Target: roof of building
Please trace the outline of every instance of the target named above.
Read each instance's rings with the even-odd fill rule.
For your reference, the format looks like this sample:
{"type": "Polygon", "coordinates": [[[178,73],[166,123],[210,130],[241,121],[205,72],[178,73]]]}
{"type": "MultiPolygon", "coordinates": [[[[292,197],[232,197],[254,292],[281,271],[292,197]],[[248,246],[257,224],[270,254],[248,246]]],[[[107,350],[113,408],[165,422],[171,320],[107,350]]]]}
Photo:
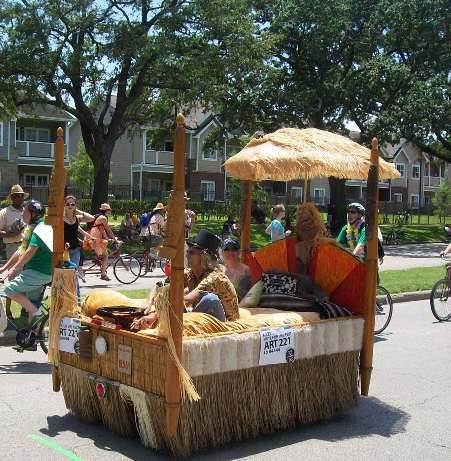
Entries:
{"type": "Polygon", "coordinates": [[[22,106],[19,110],[17,116],[19,118],[34,118],[49,119],[61,121],[75,121],[76,119],[70,114],[64,110],[53,106],[48,104],[32,104],[34,105],[22,106]]]}

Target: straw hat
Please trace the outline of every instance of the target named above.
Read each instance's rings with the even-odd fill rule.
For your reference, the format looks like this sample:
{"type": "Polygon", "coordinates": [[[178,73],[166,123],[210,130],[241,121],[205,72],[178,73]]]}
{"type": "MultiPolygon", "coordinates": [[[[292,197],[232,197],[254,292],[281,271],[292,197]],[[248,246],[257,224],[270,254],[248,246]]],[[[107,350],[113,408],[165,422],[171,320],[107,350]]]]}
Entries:
{"type": "Polygon", "coordinates": [[[110,206],[108,203],[102,203],[100,206],[100,211],[112,211],[112,210],[110,206]]]}
{"type": "Polygon", "coordinates": [[[29,195],[29,194],[25,192],[19,184],[18,184],[11,186],[11,189],[9,197],[11,197],[11,195],[19,194],[23,194],[24,195],[24,199],[27,199],[29,195]]]}
{"type": "Polygon", "coordinates": [[[157,204],[153,210],[153,211],[164,210],[165,208],[165,206],[160,202],[158,203],[157,204]]]}

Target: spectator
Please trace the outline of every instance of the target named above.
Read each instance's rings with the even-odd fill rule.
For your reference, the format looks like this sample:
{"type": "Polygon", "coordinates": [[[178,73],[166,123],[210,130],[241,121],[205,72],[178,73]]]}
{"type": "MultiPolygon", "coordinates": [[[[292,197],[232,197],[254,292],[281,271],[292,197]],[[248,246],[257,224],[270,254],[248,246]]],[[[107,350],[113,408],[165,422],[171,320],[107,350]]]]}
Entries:
{"type": "Polygon", "coordinates": [[[264,210],[259,206],[257,201],[255,199],[252,203],[251,211],[251,215],[254,220],[255,220],[256,224],[264,224],[265,222],[265,218],[266,218],[264,210]]]}
{"type": "MultiPolygon", "coordinates": [[[[22,237],[22,231],[25,226],[23,219],[24,200],[28,197],[28,194],[24,192],[20,185],[13,185],[11,189],[9,197],[11,204],[0,211],[0,237],[2,238],[5,245],[7,260],[16,252],[20,244],[22,237]]],[[[5,304],[6,314],[8,317],[12,317],[10,308],[11,304],[11,300],[8,297],[5,304]]]]}
{"type": "Polygon", "coordinates": [[[190,199],[187,194],[186,191],[184,195],[185,199],[185,239],[188,239],[191,232],[193,228],[197,218],[196,213],[192,210],[188,209],[187,204],[190,199]]]}
{"type": "Polygon", "coordinates": [[[271,222],[265,231],[271,238],[271,242],[274,242],[284,238],[292,232],[289,231],[285,232],[285,229],[281,221],[282,221],[285,216],[285,208],[283,204],[279,204],[272,207],[271,212],[272,221],[271,222]]]}
{"type": "Polygon", "coordinates": [[[153,213],[149,223],[150,243],[150,247],[157,247],[162,244],[165,224],[165,216],[166,210],[165,206],[161,203],[157,203],[156,207],[153,209],[153,213]]]}
{"type": "Polygon", "coordinates": [[[125,241],[129,241],[132,240],[133,235],[133,231],[135,230],[136,225],[132,217],[132,213],[126,213],[126,214],[123,220],[121,221],[120,228],[121,235],[123,235],[125,241]]]}
{"type": "Polygon", "coordinates": [[[81,252],[82,250],[80,242],[79,235],[91,240],[92,238],[89,233],[84,231],[80,226],[81,223],[86,223],[94,221],[94,216],[90,215],[90,214],[77,209],[77,201],[74,195],[69,195],[65,198],[64,221],[64,241],[69,244],[69,251],[70,261],[77,265],[79,277],[85,282],[84,274],[80,266],[81,252]]]}
{"type": "Polygon", "coordinates": [[[223,226],[222,233],[222,237],[223,241],[224,241],[229,238],[233,235],[239,235],[240,230],[239,225],[239,224],[234,221],[233,216],[228,216],[227,220],[226,221],[223,226]]]}

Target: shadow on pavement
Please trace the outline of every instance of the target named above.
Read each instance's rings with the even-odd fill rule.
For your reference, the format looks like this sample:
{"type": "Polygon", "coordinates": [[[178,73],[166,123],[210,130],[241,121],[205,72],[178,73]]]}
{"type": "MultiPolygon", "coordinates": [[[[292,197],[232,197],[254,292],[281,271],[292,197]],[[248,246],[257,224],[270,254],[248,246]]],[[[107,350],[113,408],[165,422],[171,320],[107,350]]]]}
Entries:
{"type": "MultiPolygon", "coordinates": [[[[290,431],[283,431],[230,445],[201,452],[190,458],[194,460],[211,459],[228,461],[233,459],[250,456],[287,446],[313,440],[332,442],[349,439],[370,437],[376,435],[388,438],[399,433],[405,432],[410,415],[404,411],[387,404],[374,397],[361,397],[359,407],[351,411],[337,415],[329,420],[306,426],[300,426],[290,431]]],[[[79,437],[91,439],[96,447],[108,451],[121,453],[132,459],[163,460],[174,459],[166,453],[159,453],[141,446],[137,439],[126,439],[118,436],[108,431],[100,425],[87,424],[70,415],[62,416],[51,416],[47,418],[49,428],[44,428],[39,431],[49,437],[54,437],[66,431],[75,432],[79,437]]]]}
{"type": "Polygon", "coordinates": [[[51,374],[51,365],[47,363],[34,362],[30,361],[18,361],[7,365],[0,365],[0,373],[15,374],[31,374],[29,375],[38,374],[51,374]]]}

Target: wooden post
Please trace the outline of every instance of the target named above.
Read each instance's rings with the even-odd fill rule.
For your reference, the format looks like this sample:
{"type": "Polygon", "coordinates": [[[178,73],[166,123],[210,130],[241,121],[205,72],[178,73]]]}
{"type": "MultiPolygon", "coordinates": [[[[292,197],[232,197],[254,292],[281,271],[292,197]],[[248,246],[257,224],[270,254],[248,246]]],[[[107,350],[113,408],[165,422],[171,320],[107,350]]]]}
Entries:
{"type": "Polygon", "coordinates": [[[379,163],[378,141],[375,137],[372,141],[371,160],[371,165],[368,176],[367,187],[366,230],[367,247],[366,266],[366,273],[364,307],[364,319],[365,317],[363,340],[360,361],[361,389],[361,394],[366,396],[368,395],[371,378],[373,357],[374,333],[376,295],[377,275],[377,255],[378,227],[377,223],[378,203],[378,185],[379,163]]]}
{"type": "MultiPolygon", "coordinates": [[[[173,182],[174,190],[172,200],[177,200],[178,205],[176,209],[169,207],[168,213],[175,213],[175,216],[168,216],[168,223],[178,228],[172,230],[174,236],[178,236],[174,250],[174,255],[171,259],[171,268],[170,299],[172,308],[169,313],[169,322],[175,347],[178,356],[182,362],[182,330],[184,301],[184,225],[185,202],[183,197],[185,190],[185,147],[186,141],[183,115],[179,114],[177,118],[177,125],[175,137],[173,182]]],[[[181,388],[178,370],[173,361],[168,358],[166,372],[165,397],[166,419],[166,430],[169,437],[176,437],[177,429],[180,412],[181,388]]]]}
{"type": "MultiPolygon", "coordinates": [[[[57,130],[57,138],[55,144],[54,154],[55,158],[50,181],[49,190],[48,207],[46,219],[46,224],[51,225],[53,229],[53,247],[52,270],[62,263],[65,243],[64,240],[64,196],[67,174],[64,165],[64,145],[63,130],[60,126],[57,130]]],[[[52,371],[52,378],[53,390],[57,393],[60,389],[60,381],[57,367],[53,366],[52,371]]]]}
{"type": "Polygon", "coordinates": [[[304,179],[304,187],[303,202],[304,204],[307,203],[308,199],[308,195],[309,181],[307,177],[307,175],[304,179]]]}
{"type": "Polygon", "coordinates": [[[252,195],[252,190],[253,186],[252,182],[248,181],[243,181],[243,191],[241,209],[241,261],[245,261],[246,254],[250,252],[250,241],[251,219],[252,195]]]}

